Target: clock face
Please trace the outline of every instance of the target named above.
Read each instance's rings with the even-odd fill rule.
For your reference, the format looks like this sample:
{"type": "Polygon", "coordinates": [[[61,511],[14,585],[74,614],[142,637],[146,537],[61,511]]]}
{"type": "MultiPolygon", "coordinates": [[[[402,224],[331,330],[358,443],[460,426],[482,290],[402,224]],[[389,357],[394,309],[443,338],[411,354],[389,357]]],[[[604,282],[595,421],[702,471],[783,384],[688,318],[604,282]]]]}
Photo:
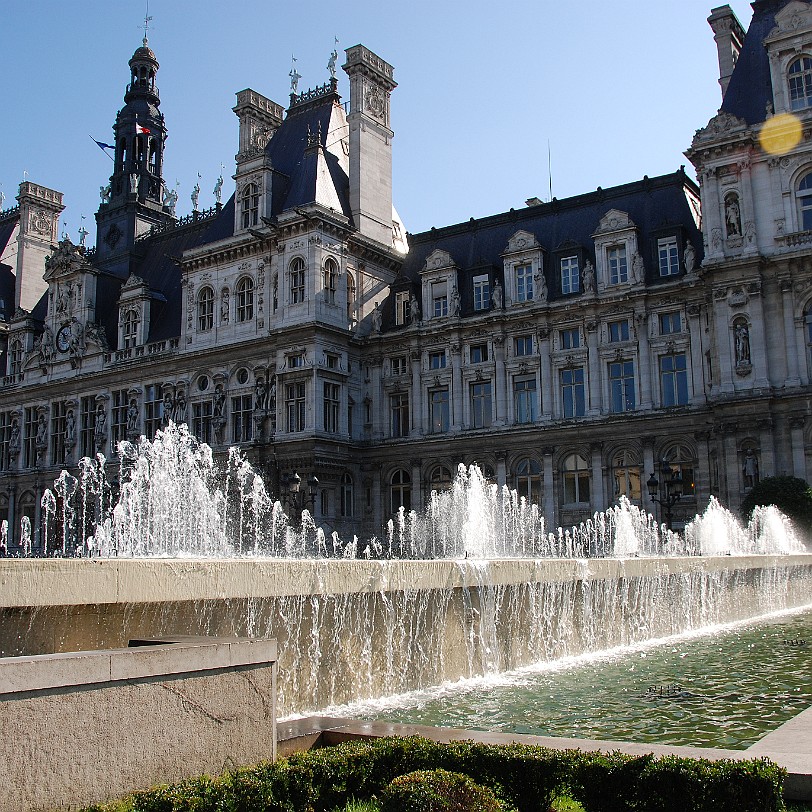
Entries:
{"type": "Polygon", "coordinates": [[[56,341],[58,350],[62,352],[67,352],[69,348],[70,336],[70,329],[68,326],[64,326],[58,332],[56,341]]]}

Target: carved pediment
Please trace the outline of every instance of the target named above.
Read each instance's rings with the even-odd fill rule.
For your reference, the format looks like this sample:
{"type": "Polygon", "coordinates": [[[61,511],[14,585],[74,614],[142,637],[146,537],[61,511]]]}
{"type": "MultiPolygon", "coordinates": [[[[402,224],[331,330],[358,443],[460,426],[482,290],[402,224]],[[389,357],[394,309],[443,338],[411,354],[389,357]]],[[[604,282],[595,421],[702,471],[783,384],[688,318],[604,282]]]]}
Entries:
{"type": "Polygon", "coordinates": [[[631,219],[628,213],[614,209],[610,209],[601,219],[599,223],[598,228],[592,236],[594,237],[603,234],[607,234],[630,229],[636,228],[635,224],[631,219]]]}
{"type": "Polygon", "coordinates": [[[426,259],[423,269],[424,272],[437,270],[443,268],[450,267],[455,265],[454,261],[449,252],[439,249],[435,249],[426,259]]]}
{"type": "Polygon", "coordinates": [[[787,35],[794,35],[802,30],[812,28],[812,7],[806,2],[794,0],[775,14],[776,27],[770,33],[764,42],[768,43],[787,35]]]}
{"type": "Polygon", "coordinates": [[[144,289],[146,286],[146,282],[138,276],[134,274],[130,274],[121,290],[122,293],[144,289]]]}
{"type": "Polygon", "coordinates": [[[67,237],[60,241],[53,254],[46,258],[44,280],[49,281],[70,275],[77,275],[81,273],[95,272],[91,265],[87,262],[80,247],[75,245],[67,237]]]}
{"type": "Polygon", "coordinates": [[[531,233],[520,229],[509,238],[505,253],[508,254],[527,250],[538,249],[540,246],[535,236],[531,233]]]}
{"type": "Polygon", "coordinates": [[[729,113],[720,111],[717,115],[713,117],[705,128],[697,130],[693,139],[692,145],[695,146],[704,142],[711,141],[738,131],[743,131],[747,130],[747,124],[744,120],[729,113]]]}

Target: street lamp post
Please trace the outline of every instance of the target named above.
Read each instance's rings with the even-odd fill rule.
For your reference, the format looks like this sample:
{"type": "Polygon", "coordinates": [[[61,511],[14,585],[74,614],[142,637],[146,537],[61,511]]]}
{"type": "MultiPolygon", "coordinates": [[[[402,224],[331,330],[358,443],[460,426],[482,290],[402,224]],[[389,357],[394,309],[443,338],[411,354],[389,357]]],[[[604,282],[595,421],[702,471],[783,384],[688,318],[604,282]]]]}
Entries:
{"type": "Polygon", "coordinates": [[[309,508],[312,512],[318,491],[319,479],[312,473],[307,480],[307,490],[301,489],[301,477],[295,472],[291,474],[285,473],[280,477],[282,503],[289,515],[293,513],[299,519],[303,511],[309,508]]]}
{"type": "Polygon", "coordinates": [[[682,478],[679,470],[671,467],[668,463],[664,461],[661,468],[661,475],[663,479],[663,491],[660,497],[660,483],[653,471],[647,482],[649,495],[652,501],[660,505],[665,516],[667,530],[672,531],[672,514],[673,506],[681,499],[683,486],[682,478]]]}

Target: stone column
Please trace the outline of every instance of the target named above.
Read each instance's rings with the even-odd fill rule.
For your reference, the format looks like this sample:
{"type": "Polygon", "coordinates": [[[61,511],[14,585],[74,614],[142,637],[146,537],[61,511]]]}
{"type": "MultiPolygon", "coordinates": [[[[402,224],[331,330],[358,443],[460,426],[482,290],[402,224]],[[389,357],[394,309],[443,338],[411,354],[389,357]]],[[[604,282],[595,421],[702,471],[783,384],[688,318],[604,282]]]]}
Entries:
{"type": "Polygon", "coordinates": [[[412,425],[410,434],[414,437],[422,436],[425,430],[423,414],[424,408],[424,401],[422,391],[421,368],[421,354],[419,350],[414,350],[410,353],[412,384],[411,390],[412,412],[412,425]]]}
{"type": "Polygon", "coordinates": [[[652,362],[650,350],[648,331],[648,320],[645,313],[634,315],[638,334],[638,351],[640,371],[640,394],[639,409],[650,410],[653,405],[652,399],[651,368],[652,362]]]}
{"type": "Polygon", "coordinates": [[[543,513],[545,521],[545,526],[549,529],[557,527],[556,521],[555,502],[555,488],[553,462],[554,447],[545,447],[543,450],[543,485],[544,489],[543,494],[543,513]]]}
{"type": "Polygon", "coordinates": [[[737,425],[733,423],[721,425],[721,430],[723,437],[723,445],[725,476],[725,484],[720,483],[721,497],[730,510],[737,511],[740,504],[741,482],[739,461],[736,440],[737,425]]]}
{"type": "Polygon", "coordinates": [[[452,362],[452,383],[449,406],[450,408],[450,430],[452,433],[459,432],[462,428],[463,402],[464,398],[461,368],[461,344],[452,344],[450,347],[452,362]]]}
{"type": "Polygon", "coordinates": [[[384,418],[388,415],[389,411],[388,405],[381,384],[381,367],[382,359],[379,355],[370,359],[371,376],[373,423],[373,439],[383,439],[385,428],[384,418]]]}
{"type": "Polygon", "coordinates": [[[550,329],[543,328],[538,331],[540,366],[540,388],[539,392],[541,408],[540,413],[541,419],[547,421],[552,420],[553,407],[556,397],[556,393],[552,375],[552,363],[550,341],[550,329]]]}
{"type": "Polygon", "coordinates": [[[787,279],[781,281],[780,285],[782,296],[784,342],[786,350],[786,366],[787,376],[784,383],[786,387],[800,386],[799,363],[797,341],[794,321],[793,302],[792,281],[787,279]]]}
{"type": "Polygon", "coordinates": [[[493,423],[494,426],[502,426],[507,425],[508,421],[507,394],[507,383],[505,365],[505,354],[504,350],[505,336],[501,334],[494,336],[495,375],[496,395],[496,414],[493,423]]]}
{"type": "MultiPolygon", "coordinates": [[[[770,386],[768,371],[768,364],[764,326],[764,318],[763,299],[760,292],[751,299],[750,311],[751,315],[749,327],[751,358],[754,376],[754,387],[759,388],[766,388],[770,386]]],[[[779,325],[775,325],[776,331],[779,325]]]]}
{"type": "Polygon", "coordinates": [[[790,418],[790,426],[793,472],[793,476],[807,480],[805,446],[804,448],[804,427],[805,419],[802,415],[790,418]]]}
{"type": "Polygon", "coordinates": [[[424,503],[423,484],[421,472],[421,460],[417,458],[410,459],[412,486],[412,509],[418,512],[421,511],[424,503]]]}
{"type": "Polygon", "coordinates": [[[507,452],[505,451],[498,451],[496,459],[496,475],[497,483],[500,488],[504,487],[507,482],[506,462],[507,452]]]}
{"type": "Polygon", "coordinates": [[[596,319],[586,322],[588,354],[588,381],[589,401],[587,415],[599,415],[603,413],[604,407],[601,394],[600,363],[598,349],[598,333],[599,323],[596,319]]]}
{"type": "Polygon", "coordinates": [[[775,442],[773,434],[773,420],[769,417],[757,420],[756,425],[759,432],[760,460],[759,474],[761,478],[771,477],[776,475],[775,459],[775,442]]]}
{"type": "Polygon", "coordinates": [[[590,445],[591,457],[592,489],[591,508],[595,511],[603,511],[608,507],[605,494],[605,485],[603,477],[602,454],[602,443],[595,442],[590,445]]]}
{"type": "Polygon", "coordinates": [[[727,293],[725,289],[714,290],[714,314],[716,334],[717,356],[719,364],[719,390],[724,393],[730,393],[734,392],[732,362],[730,354],[731,346],[730,328],[727,316],[728,309],[726,301],[727,293]]]}
{"type": "Polygon", "coordinates": [[[699,304],[692,304],[687,307],[688,326],[690,341],[691,373],[692,389],[690,401],[691,405],[700,405],[705,403],[704,370],[704,363],[702,343],[702,332],[700,320],[701,309],[699,304]]]}
{"type": "Polygon", "coordinates": [[[707,503],[709,499],[711,490],[709,447],[709,432],[705,431],[698,431],[694,436],[696,441],[697,455],[697,463],[694,473],[694,477],[697,505],[699,507],[707,503]]]}

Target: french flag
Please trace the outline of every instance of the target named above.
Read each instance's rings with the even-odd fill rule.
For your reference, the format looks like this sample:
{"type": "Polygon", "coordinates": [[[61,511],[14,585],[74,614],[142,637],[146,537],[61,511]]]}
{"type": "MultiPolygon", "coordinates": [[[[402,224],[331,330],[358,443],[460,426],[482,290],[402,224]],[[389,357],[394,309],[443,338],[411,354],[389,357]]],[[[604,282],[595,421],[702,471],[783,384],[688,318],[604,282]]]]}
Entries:
{"type": "Polygon", "coordinates": [[[136,134],[150,134],[151,130],[145,127],[144,127],[136,122],[135,126],[136,128],[136,134]]]}

